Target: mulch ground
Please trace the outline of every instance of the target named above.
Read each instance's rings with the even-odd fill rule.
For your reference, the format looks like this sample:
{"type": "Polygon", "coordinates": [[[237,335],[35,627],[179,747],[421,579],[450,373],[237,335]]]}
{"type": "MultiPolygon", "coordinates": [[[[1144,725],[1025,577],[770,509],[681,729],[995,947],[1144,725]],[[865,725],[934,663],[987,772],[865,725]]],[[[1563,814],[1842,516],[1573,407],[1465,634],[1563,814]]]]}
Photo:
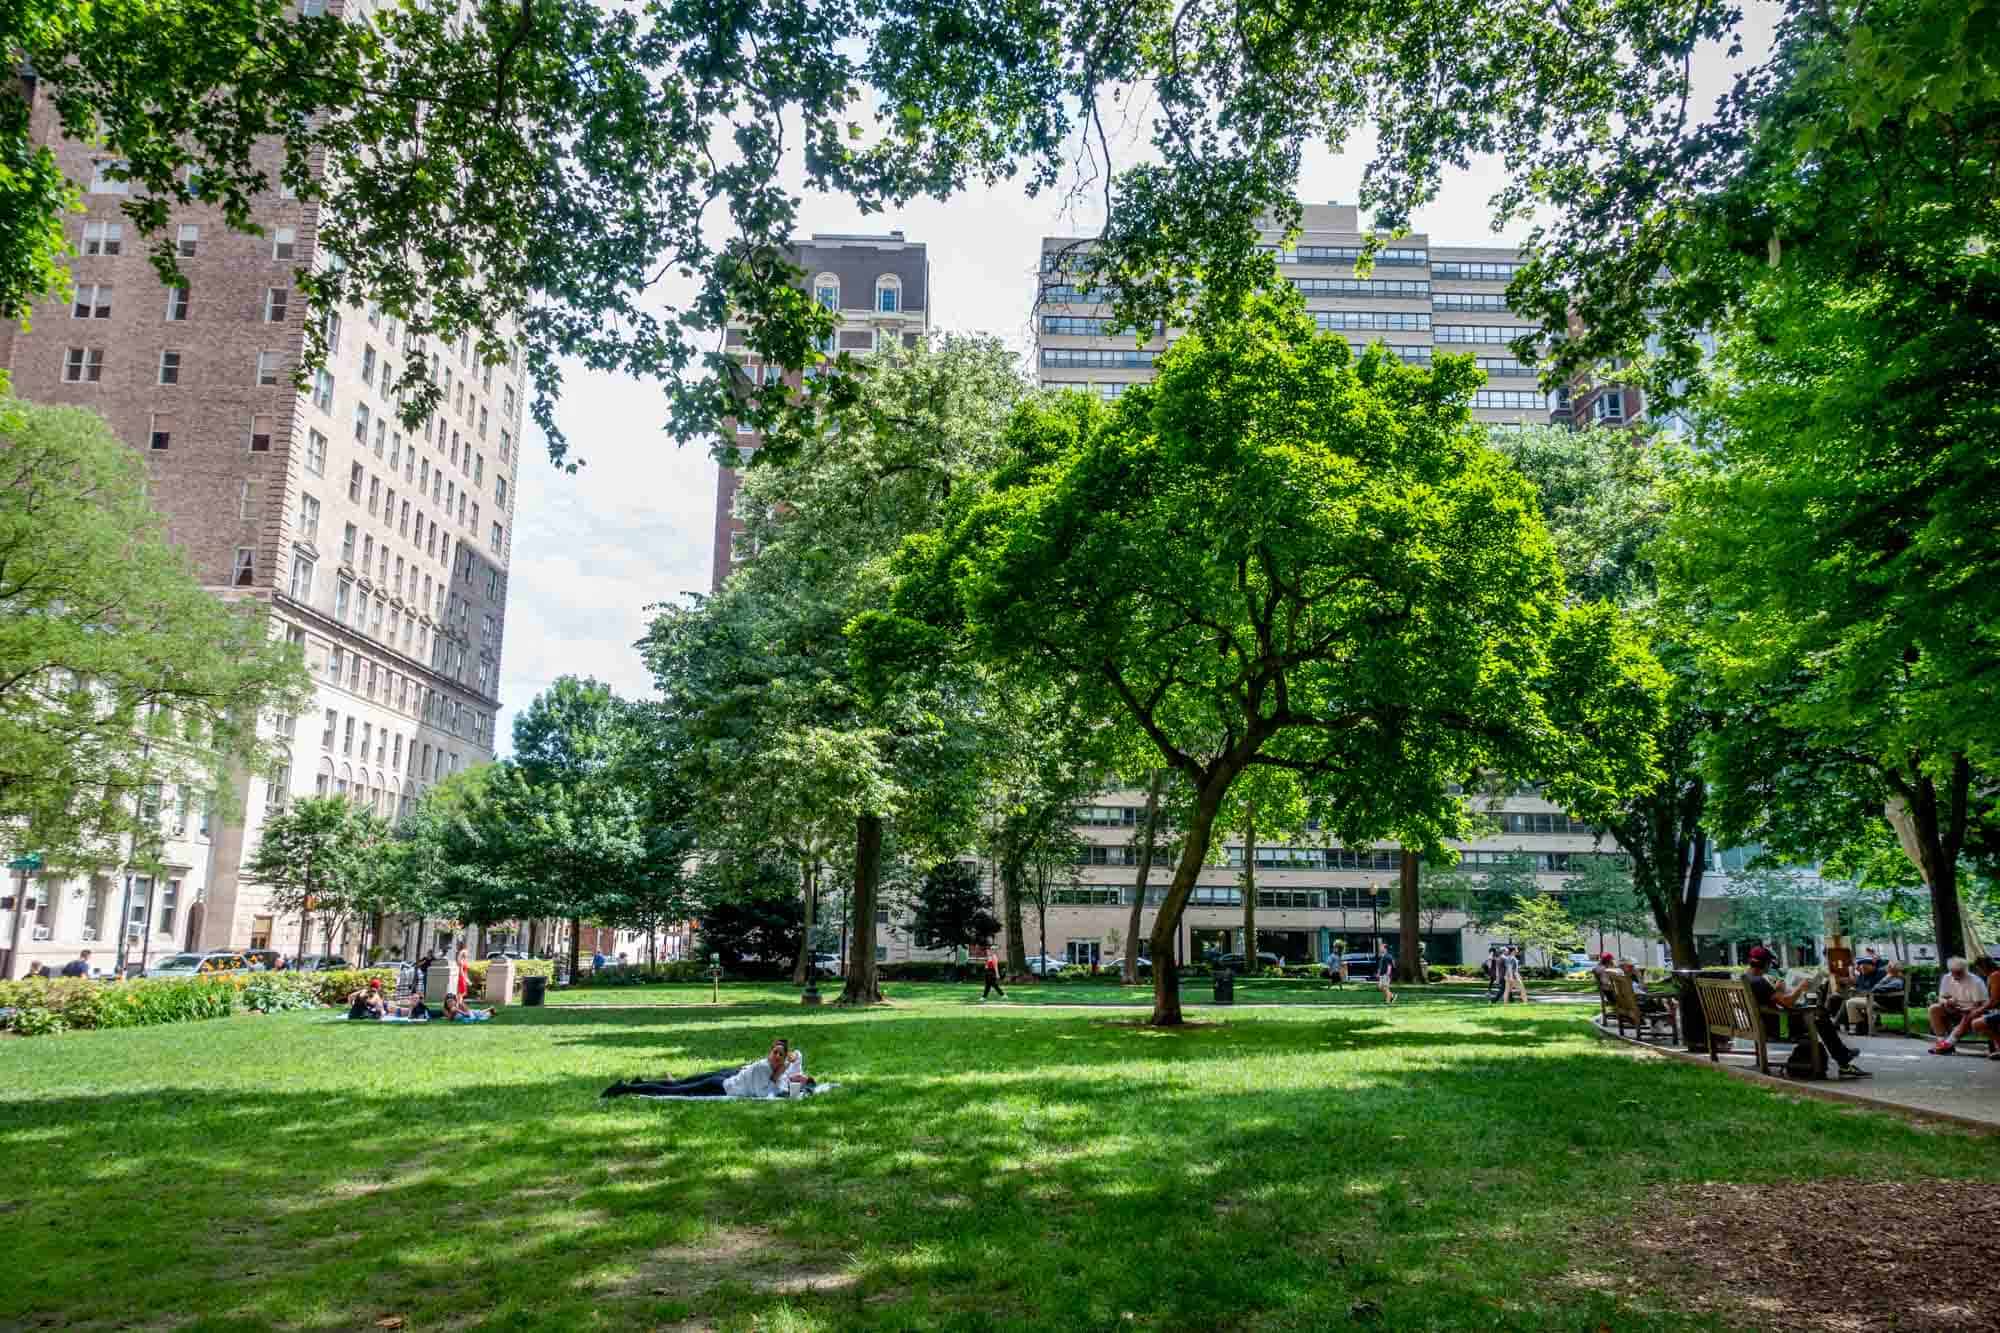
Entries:
{"type": "Polygon", "coordinates": [[[1715,1315],[1735,1326],[1800,1333],[1858,1333],[1865,1330],[1964,1330],[2000,1328],[2000,1294],[1983,1265],[2000,1186],[1973,1181],[1862,1182],[1851,1180],[1816,1180],[1781,1186],[1705,1183],[1659,1191],[1626,1216],[1609,1220],[1598,1251],[1603,1257],[1632,1261],[1626,1276],[1655,1288],[1684,1308],[1715,1315]]]}

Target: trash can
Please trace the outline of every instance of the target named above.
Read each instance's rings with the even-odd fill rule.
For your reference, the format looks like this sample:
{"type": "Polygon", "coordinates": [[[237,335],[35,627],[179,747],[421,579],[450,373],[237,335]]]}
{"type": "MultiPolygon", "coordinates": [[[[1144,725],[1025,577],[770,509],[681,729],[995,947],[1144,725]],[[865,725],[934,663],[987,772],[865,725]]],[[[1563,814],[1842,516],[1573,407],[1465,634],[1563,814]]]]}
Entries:
{"type": "Polygon", "coordinates": [[[523,977],[523,1006],[541,1006],[544,1002],[547,977],[539,975],[531,975],[523,977]]]}
{"type": "Polygon", "coordinates": [[[1213,987],[1214,1003],[1219,1005],[1233,1004],[1234,977],[1230,969],[1223,967],[1216,970],[1213,979],[1213,987]]]}

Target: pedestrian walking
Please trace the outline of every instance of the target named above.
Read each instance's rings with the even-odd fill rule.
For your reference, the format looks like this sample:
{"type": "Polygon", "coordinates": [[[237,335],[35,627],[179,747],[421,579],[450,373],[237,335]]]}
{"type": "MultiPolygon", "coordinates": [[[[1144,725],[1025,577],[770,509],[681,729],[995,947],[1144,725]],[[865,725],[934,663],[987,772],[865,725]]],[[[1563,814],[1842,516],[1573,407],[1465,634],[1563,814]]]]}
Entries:
{"type": "Polygon", "coordinates": [[[1505,964],[1500,945],[1489,945],[1489,955],[1483,967],[1488,981],[1487,999],[1489,1003],[1503,1003],[1505,988],[1505,964]]]}
{"type": "Polygon", "coordinates": [[[961,942],[954,950],[954,968],[953,979],[955,983],[963,981],[969,958],[967,947],[961,942]]]}
{"type": "Polygon", "coordinates": [[[1385,1004],[1392,1004],[1396,1001],[1391,985],[1394,963],[1394,959],[1384,944],[1379,947],[1375,961],[1375,979],[1385,1004]]]}
{"type": "Polygon", "coordinates": [[[469,989],[469,955],[466,947],[460,943],[454,957],[455,976],[453,989],[462,1001],[469,989]]]}
{"type": "Polygon", "coordinates": [[[1521,963],[1518,946],[1508,946],[1505,957],[1506,999],[1510,1001],[1517,998],[1521,1003],[1528,1003],[1529,999],[1521,974],[1521,963]]]}
{"type": "Polygon", "coordinates": [[[998,993],[1003,1000],[1006,996],[1000,982],[998,953],[989,948],[985,961],[985,976],[984,985],[980,999],[983,1003],[989,994],[998,993]]]}

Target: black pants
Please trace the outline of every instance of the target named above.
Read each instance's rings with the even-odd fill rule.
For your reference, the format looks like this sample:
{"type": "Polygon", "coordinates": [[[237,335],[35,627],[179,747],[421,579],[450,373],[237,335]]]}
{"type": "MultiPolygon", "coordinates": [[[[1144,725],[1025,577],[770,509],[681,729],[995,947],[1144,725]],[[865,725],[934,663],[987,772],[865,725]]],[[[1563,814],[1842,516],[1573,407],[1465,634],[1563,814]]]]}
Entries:
{"type": "Polygon", "coordinates": [[[985,976],[985,982],[981,998],[985,998],[992,993],[997,993],[1005,999],[1005,993],[999,982],[997,975],[989,971],[985,976]]]}
{"type": "Polygon", "coordinates": [[[1497,972],[1489,979],[1489,989],[1487,995],[1489,1002],[1496,1003],[1500,1002],[1504,994],[1504,972],[1497,972]]]}
{"type": "Polygon", "coordinates": [[[1845,1067],[1854,1061],[1858,1053],[1845,1043],[1834,1022],[1821,1008],[1814,1007],[1808,1011],[1793,1010],[1786,1017],[1787,1039],[1798,1041],[1804,1036],[1798,1025],[1802,1021],[1809,1021],[1832,1063],[1838,1067],[1845,1067]]]}
{"type": "Polygon", "coordinates": [[[724,1085],[725,1079],[738,1071],[733,1067],[674,1080],[637,1082],[626,1085],[628,1093],[634,1095],[697,1097],[723,1097],[727,1095],[724,1085]]]}

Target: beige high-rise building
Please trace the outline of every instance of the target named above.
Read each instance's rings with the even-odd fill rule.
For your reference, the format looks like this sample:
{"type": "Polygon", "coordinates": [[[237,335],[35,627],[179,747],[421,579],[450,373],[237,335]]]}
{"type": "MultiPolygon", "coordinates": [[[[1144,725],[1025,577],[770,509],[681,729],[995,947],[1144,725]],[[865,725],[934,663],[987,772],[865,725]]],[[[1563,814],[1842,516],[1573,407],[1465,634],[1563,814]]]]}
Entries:
{"type": "Polygon", "coordinates": [[[300,952],[298,920],[278,921],[238,868],[269,812],[297,794],[341,793],[392,816],[443,775],[492,758],[526,387],[519,365],[480,366],[469,343],[416,345],[379,309],[307,310],[295,274],[327,261],[316,247],[317,206],[273,193],[255,211],[263,236],[230,231],[214,208],[179,209],[169,225],[187,285],[168,289],[148,262],[144,240],[119,210],[133,188],[110,178],[103,155],[62,138],[45,93],[32,105],[35,138],[54,145],[65,173],[85,188],[83,212],[70,220],[75,301],[40,305],[29,328],[0,324],[0,363],[21,398],[93,408],[147,461],[152,496],[204,582],[220,596],[268,603],[278,632],[300,647],[319,688],[312,711],[289,721],[287,769],[245,779],[239,816],[169,843],[175,872],[128,895],[115,866],[82,887],[44,893],[11,974],[32,960],[65,961],[87,944],[107,967],[123,940],[134,955],[241,945],[300,952]],[[411,360],[426,363],[445,394],[438,412],[414,431],[402,428],[389,386],[411,360]],[[325,319],[335,352],[303,389],[293,384],[308,319],[325,319]]]}

